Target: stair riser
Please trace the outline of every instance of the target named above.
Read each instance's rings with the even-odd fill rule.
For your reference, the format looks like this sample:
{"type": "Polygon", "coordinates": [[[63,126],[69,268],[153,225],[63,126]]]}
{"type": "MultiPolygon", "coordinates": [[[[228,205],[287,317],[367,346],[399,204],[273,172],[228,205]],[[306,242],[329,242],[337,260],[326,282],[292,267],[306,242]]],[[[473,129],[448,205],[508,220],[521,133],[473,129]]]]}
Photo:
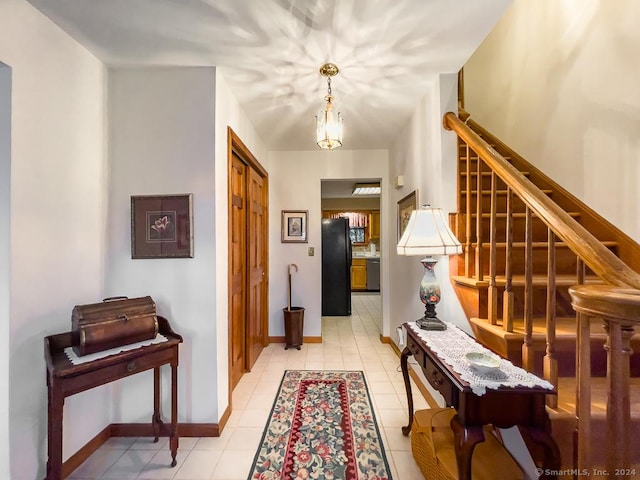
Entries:
{"type": "MultiPolygon", "coordinates": [[[[482,175],[482,191],[487,192],[491,190],[491,175],[486,175],[482,175]]],[[[466,190],[466,170],[464,169],[460,171],[465,173],[459,174],[460,190],[466,190]]],[[[471,190],[477,190],[477,177],[476,173],[475,166],[472,168],[471,183],[471,190]]],[[[506,189],[506,184],[501,180],[497,176],[496,181],[497,179],[496,188],[499,190],[506,189]]]]}
{"type": "MultiPolygon", "coordinates": [[[[577,256],[566,247],[556,248],[556,265],[555,272],[558,274],[574,274],[577,270],[577,256]]],[[[548,271],[548,252],[546,248],[537,248],[532,250],[532,266],[534,275],[546,275],[548,271]]],[[[522,247],[513,247],[511,255],[511,263],[512,274],[517,275],[525,275],[525,249],[522,247]]],[[[505,250],[503,249],[496,249],[496,275],[504,275],[507,260],[505,250]]],[[[483,262],[482,271],[485,276],[489,275],[490,269],[489,261],[490,245],[483,246],[483,262]]],[[[475,258],[477,248],[472,246],[471,249],[472,258],[475,258]]],[[[472,264],[471,275],[475,275],[475,260],[472,264]]]]}
{"type": "MultiPolygon", "coordinates": [[[[567,317],[575,315],[568,292],[568,287],[561,287],[556,290],[556,317],[567,317]]],[[[533,293],[532,308],[533,306],[532,316],[543,319],[546,315],[546,309],[547,293],[545,288],[534,288],[533,293]]],[[[524,287],[513,287],[513,318],[524,318],[525,302],[524,287]]],[[[479,315],[480,318],[488,318],[488,290],[484,289],[478,291],[479,315]]],[[[497,287],[497,303],[498,301],[497,317],[500,321],[503,317],[503,307],[504,287],[497,287]]]]}
{"type": "MultiPolygon", "coordinates": [[[[534,242],[547,241],[548,235],[548,227],[538,218],[532,216],[532,239],[534,242]]],[[[520,241],[521,243],[525,238],[525,229],[526,221],[524,217],[514,217],[512,220],[512,234],[514,242],[520,241]]],[[[496,217],[496,237],[500,242],[504,242],[506,238],[506,229],[507,219],[504,217],[496,217]]],[[[483,243],[490,241],[490,218],[484,217],[481,222],[483,243]]],[[[475,243],[476,233],[476,220],[474,216],[471,221],[471,241],[475,243]]],[[[466,239],[464,228],[461,232],[461,240],[463,244],[466,239]]]]}
{"type": "MultiPolygon", "coordinates": [[[[484,325],[472,322],[472,328],[478,341],[500,355],[508,359],[516,365],[522,366],[522,358],[523,336],[513,334],[508,338],[497,337],[493,332],[485,329],[484,325]]],[[[575,339],[557,338],[555,345],[555,355],[558,362],[559,377],[575,377],[575,339]]],[[[606,376],[607,353],[604,347],[605,340],[601,338],[591,338],[591,363],[592,377],[602,377],[606,376]]],[[[546,350],[546,340],[542,338],[534,338],[533,344],[534,354],[534,366],[533,373],[543,376],[543,360],[546,350]]],[[[632,376],[640,376],[640,358],[632,355],[630,365],[632,376]]],[[[636,352],[640,347],[640,339],[633,339],[632,347],[636,352]]]]}
{"type": "MultiPolygon", "coordinates": [[[[454,283],[454,289],[466,314],[467,318],[488,318],[488,287],[478,288],[454,283]]],[[[568,292],[568,287],[558,287],[556,291],[556,317],[571,317],[575,315],[568,292]]],[[[546,288],[533,288],[532,307],[533,307],[532,316],[538,318],[546,318],[546,288]]],[[[524,318],[524,307],[525,295],[523,286],[515,286],[512,288],[513,296],[513,318],[524,318]]],[[[504,287],[500,286],[497,289],[497,319],[501,320],[503,316],[503,307],[504,287]]]]}
{"type": "MultiPolygon", "coordinates": [[[[461,150],[461,154],[459,160],[459,172],[466,172],[467,166],[467,161],[466,152],[463,150],[461,150]]],[[[469,160],[470,168],[471,172],[476,172],[477,168],[478,156],[473,153],[469,156],[469,160]]],[[[490,171],[490,169],[483,160],[482,165],[482,171],[490,171]]],[[[505,157],[510,163],[509,158],[505,157]]]]}
{"type": "MultiPolygon", "coordinates": [[[[496,210],[500,213],[505,213],[507,209],[507,197],[504,193],[500,195],[496,195],[496,210]]],[[[525,203],[516,196],[512,196],[512,211],[515,213],[524,213],[526,209],[525,203]]],[[[491,212],[491,196],[488,192],[482,195],[482,211],[486,213],[491,212]]],[[[462,194],[460,198],[460,210],[462,213],[466,213],[466,195],[462,194]]],[[[471,212],[475,213],[477,209],[476,205],[477,203],[477,196],[474,192],[471,197],[471,212]]]]}

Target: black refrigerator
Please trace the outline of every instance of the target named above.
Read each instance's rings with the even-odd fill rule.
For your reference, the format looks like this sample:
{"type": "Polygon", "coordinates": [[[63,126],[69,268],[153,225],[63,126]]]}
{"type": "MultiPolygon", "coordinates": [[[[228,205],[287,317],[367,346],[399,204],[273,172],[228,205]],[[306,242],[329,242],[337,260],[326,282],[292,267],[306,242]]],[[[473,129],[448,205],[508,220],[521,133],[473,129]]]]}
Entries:
{"type": "Polygon", "coordinates": [[[351,316],[351,260],[352,254],[348,220],[344,218],[322,219],[322,316],[351,316]]]}

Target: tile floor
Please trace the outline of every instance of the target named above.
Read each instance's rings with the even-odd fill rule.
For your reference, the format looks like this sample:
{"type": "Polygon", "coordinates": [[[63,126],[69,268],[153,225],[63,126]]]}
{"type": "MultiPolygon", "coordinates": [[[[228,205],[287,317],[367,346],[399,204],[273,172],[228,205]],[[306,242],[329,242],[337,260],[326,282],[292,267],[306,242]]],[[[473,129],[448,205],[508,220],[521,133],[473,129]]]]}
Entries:
{"type": "MultiPolygon", "coordinates": [[[[221,436],[216,438],[180,438],[176,468],[169,468],[170,454],[166,437],[155,445],[150,438],[111,438],[69,477],[75,480],[109,479],[246,480],[281,379],[285,369],[329,369],[364,370],[394,480],[417,480],[423,478],[411,455],[409,438],[402,435],[400,427],[407,422],[406,396],[402,376],[399,370],[399,359],[390,346],[380,343],[376,318],[380,317],[380,295],[352,295],[352,317],[324,317],[323,322],[323,344],[305,344],[300,351],[293,349],[284,351],[283,344],[272,344],[263,350],[252,371],[244,375],[233,393],[233,412],[221,436]]],[[[414,404],[416,409],[429,407],[414,385],[414,404]]]]}

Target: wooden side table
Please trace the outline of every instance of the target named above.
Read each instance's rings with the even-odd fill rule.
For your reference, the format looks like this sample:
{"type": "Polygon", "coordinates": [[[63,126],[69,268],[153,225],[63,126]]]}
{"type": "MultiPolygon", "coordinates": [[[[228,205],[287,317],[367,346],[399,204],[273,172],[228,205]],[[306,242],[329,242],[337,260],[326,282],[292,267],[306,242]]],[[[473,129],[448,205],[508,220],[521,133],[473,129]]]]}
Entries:
{"type": "Polygon", "coordinates": [[[450,422],[454,435],[459,479],[471,479],[471,458],[476,444],[484,440],[483,426],[491,424],[499,428],[507,428],[517,425],[524,436],[542,447],[542,458],[538,458],[538,464],[547,469],[556,470],[560,469],[560,452],[550,433],[550,423],[545,406],[545,395],[557,393],[541,387],[520,386],[515,388],[507,387],[489,390],[483,395],[476,395],[468,383],[445,362],[405,323],[407,335],[407,344],[401,355],[401,368],[408,400],[409,414],[409,424],[401,429],[405,436],[409,435],[412,426],[414,409],[408,370],[408,357],[413,356],[432,387],[442,394],[448,407],[454,407],[457,413],[450,422]]]}
{"type": "Polygon", "coordinates": [[[73,365],[64,352],[64,348],[72,346],[71,332],[49,336],[44,338],[44,353],[47,371],[48,403],[48,455],[46,480],[62,480],[62,435],[64,398],[104,384],[154,368],[154,407],[151,421],[156,443],[161,435],[170,437],[170,446],[172,457],[171,467],[175,466],[179,440],[177,429],[177,372],[179,353],[178,345],[182,342],[182,337],[172,330],[166,318],[158,316],[159,333],[166,337],[167,341],[127,351],[82,364],[73,365]],[[166,364],[171,365],[171,422],[167,425],[162,421],[160,411],[160,367],[166,364]]]}

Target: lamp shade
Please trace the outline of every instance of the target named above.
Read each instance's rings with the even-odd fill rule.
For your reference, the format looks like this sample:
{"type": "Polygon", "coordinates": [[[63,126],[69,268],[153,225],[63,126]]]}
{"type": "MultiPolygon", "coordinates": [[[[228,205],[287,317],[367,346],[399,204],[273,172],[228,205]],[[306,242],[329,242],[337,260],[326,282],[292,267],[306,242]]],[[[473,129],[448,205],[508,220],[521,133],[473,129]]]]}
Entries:
{"type": "Polygon", "coordinates": [[[335,113],[330,99],[327,102],[326,110],[320,112],[316,117],[316,144],[322,149],[326,149],[330,150],[342,146],[343,136],[343,122],[340,112],[335,113]]]}
{"type": "Polygon", "coordinates": [[[405,230],[397,246],[397,254],[409,256],[418,255],[426,256],[443,255],[454,255],[462,253],[462,246],[448,226],[444,213],[441,208],[433,208],[426,206],[412,212],[405,230]]]}

